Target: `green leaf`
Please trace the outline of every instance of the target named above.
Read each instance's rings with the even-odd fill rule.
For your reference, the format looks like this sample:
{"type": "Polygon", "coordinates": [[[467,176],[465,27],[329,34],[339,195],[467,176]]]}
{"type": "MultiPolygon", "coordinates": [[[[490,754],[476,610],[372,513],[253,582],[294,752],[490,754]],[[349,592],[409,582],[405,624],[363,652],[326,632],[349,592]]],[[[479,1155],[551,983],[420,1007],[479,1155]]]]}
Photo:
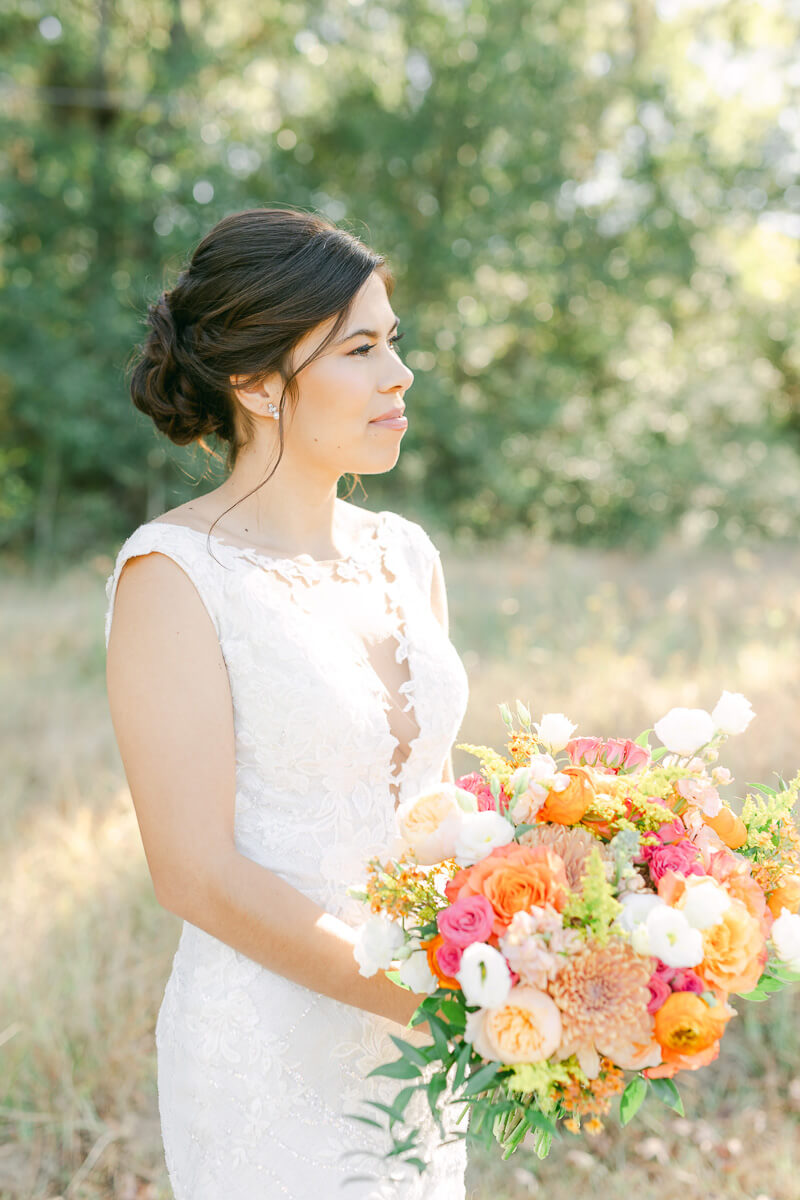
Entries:
{"type": "Polygon", "coordinates": [[[417,1167],[419,1173],[422,1174],[427,1168],[429,1164],[425,1163],[422,1159],[411,1156],[403,1160],[406,1163],[412,1164],[417,1167]]]}
{"type": "Polygon", "coordinates": [[[454,1089],[458,1089],[466,1076],[467,1068],[473,1053],[473,1048],[471,1043],[465,1042],[458,1054],[456,1070],[454,1080],[454,1089]]]}
{"type": "Polygon", "coordinates": [[[648,741],[649,733],[655,731],[651,728],[642,732],[634,741],[633,743],[643,747],[648,747],[648,741]]]}
{"type": "Polygon", "coordinates": [[[390,1034],[390,1038],[408,1061],[424,1067],[428,1064],[429,1060],[427,1055],[420,1049],[414,1046],[397,1036],[390,1034]]]}
{"type": "Polygon", "coordinates": [[[762,992],[758,988],[748,993],[737,993],[737,998],[753,1002],[765,1002],[769,999],[769,995],[762,992]]]}
{"type": "Polygon", "coordinates": [[[656,1078],[649,1081],[650,1086],[660,1100],[681,1116],[685,1116],[682,1100],[677,1087],[671,1078],[656,1078]]]}
{"type": "Polygon", "coordinates": [[[490,1087],[502,1068],[502,1064],[494,1062],[489,1062],[470,1075],[462,1092],[462,1096],[471,1096],[490,1087]]]}
{"type": "Polygon", "coordinates": [[[391,1063],[382,1065],[374,1069],[367,1074],[366,1079],[375,1076],[383,1076],[398,1079],[410,1079],[419,1077],[421,1073],[419,1067],[402,1058],[391,1063]]]}
{"type": "Polygon", "coordinates": [[[463,1032],[466,1025],[466,1012],[464,1006],[456,1000],[452,999],[448,999],[441,1002],[440,1008],[454,1032],[463,1032]]]}
{"type": "Polygon", "coordinates": [[[622,1125],[628,1124],[640,1107],[647,1093],[648,1080],[637,1074],[627,1085],[620,1099],[620,1120],[622,1125]]]}
{"type": "Polygon", "coordinates": [[[349,1113],[344,1113],[343,1116],[375,1127],[382,1130],[384,1128],[383,1124],[371,1118],[357,1114],[349,1113]]]}

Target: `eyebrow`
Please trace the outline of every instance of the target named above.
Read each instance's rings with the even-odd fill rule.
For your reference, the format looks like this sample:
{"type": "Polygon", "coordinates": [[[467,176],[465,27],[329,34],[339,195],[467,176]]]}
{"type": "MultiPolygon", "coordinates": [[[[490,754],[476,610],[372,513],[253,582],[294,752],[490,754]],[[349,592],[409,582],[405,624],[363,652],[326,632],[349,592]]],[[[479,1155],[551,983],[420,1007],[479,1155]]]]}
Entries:
{"type": "MultiPolygon", "coordinates": [[[[380,335],[377,331],[365,329],[359,329],[348,334],[336,343],[338,345],[342,344],[356,336],[362,335],[377,339],[380,335]]],[[[394,322],[389,331],[390,332],[396,328],[399,323],[399,317],[395,316],[394,322]]]]}

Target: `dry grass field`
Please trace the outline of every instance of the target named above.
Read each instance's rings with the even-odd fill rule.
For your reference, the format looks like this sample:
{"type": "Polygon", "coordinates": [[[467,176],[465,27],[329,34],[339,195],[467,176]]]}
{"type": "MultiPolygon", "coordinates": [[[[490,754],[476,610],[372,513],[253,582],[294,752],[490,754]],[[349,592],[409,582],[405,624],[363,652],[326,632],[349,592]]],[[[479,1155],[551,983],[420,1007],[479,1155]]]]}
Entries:
{"type": "MultiPolygon", "coordinates": [[[[106,705],[103,637],[104,583],[113,563],[99,554],[43,583],[9,562],[0,585],[3,786],[0,819],[0,1196],[6,1200],[170,1200],[157,1124],[153,1026],[181,922],[156,905],[106,705]]],[[[453,638],[470,673],[472,699],[458,740],[501,747],[504,729],[495,705],[520,697],[534,712],[563,711],[586,733],[635,736],[675,704],[712,708],[723,688],[746,693],[758,716],[745,734],[730,741],[722,759],[736,776],[728,795],[743,795],[747,782],[790,778],[800,765],[800,550],[771,547],[726,555],[674,550],[654,556],[521,544],[478,556],[443,548],[453,638]]],[[[736,1001],[738,1011],[717,1061],[700,1075],[680,1080],[687,1113],[683,1119],[649,1101],[627,1128],[563,1139],[543,1163],[525,1146],[506,1163],[479,1150],[470,1155],[468,1200],[566,1200],[587,1189],[609,1200],[679,1200],[796,1200],[800,1194],[800,989],[794,988],[765,1006],[736,1001]]],[[[456,773],[472,770],[476,760],[456,750],[456,773]]]]}

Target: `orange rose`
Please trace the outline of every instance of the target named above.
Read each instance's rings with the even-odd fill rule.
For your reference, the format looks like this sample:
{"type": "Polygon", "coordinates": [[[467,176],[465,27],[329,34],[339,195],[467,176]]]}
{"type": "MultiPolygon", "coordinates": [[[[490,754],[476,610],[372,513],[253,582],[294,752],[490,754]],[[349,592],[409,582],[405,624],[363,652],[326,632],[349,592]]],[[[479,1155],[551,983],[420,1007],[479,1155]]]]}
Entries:
{"type": "Polygon", "coordinates": [[[753,989],[761,975],[767,952],[765,937],[760,920],[754,917],[742,901],[732,897],[730,907],[723,913],[719,923],[702,930],[704,954],[703,961],[695,969],[698,975],[708,984],[717,986],[727,992],[747,992],[753,989]]]}
{"type": "Polygon", "coordinates": [[[433,975],[437,978],[440,987],[455,990],[461,990],[461,984],[457,979],[445,975],[439,966],[435,953],[445,940],[441,933],[437,933],[430,941],[420,943],[420,947],[426,950],[429,967],[433,975]]]}
{"type": "Polygon", "coordinates": [[[712,818],[703,813],[703,821],[714,830],[727,847],[736,849],[744,844],[747,838],[747,829],[740,817],[723,805],[718,815],[712,818]]]}
{"type": "Polygon", "coordinates": [[[797,913],[800,908],[800,876],[794,875],[785,876],[781,885],[770,893],[767,899],[768,908],[775,918],[780,917],[782,907],[788,908],[791,913],[797,913]]]}
{"type": "Polygon", "coordinates": [[[493,933],[501,937],[510,924],[515,912],[535,906],[543,907],[549,903],[559,911],[563,909],[569,889],[563,859],[545,845],[529,846],[512,843],[497,848],[486,858],[468,868],[458,872],[445,886],[445,894],[451,903],[464,896],[482,894],[491,902],[495,913],[493,933]]]}
{"type": "Polygon", "coordinates": [[[654,1035],[661,1047],[664,1063],[671,1064],[675,1059],[692,1058],[698,1054],[710,1051],[718,1041],[734,1011],[717,993],[717,1003],[710,1005],[694,992],[673,992],[656,1012],[654,1020],[654,1035]]]}
{"type": "Polygon", "coordinates": [[[564,790],[559,792],[550,789],[544,802],[537,814],[537,821],[541,823],[550,822],[566,825],[578,823],[591,805],[595,794],[588,772],[584,768],[577,766],[563,768],[563,773],[570,776],[570,782],[564,790]]]}

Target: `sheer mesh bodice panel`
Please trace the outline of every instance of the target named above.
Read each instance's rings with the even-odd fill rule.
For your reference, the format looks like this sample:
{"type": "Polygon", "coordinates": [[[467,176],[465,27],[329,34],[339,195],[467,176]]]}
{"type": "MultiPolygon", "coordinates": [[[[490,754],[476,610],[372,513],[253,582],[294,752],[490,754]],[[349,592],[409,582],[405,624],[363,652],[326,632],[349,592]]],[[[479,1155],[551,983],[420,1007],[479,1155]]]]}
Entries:
{"type": "MultiPolygon", "coordinates": [[[[430,607],[435,547],[420,525],[384,510],[345,558],[320,563],[304,555],[284,559],[233,545],[180,524],[157,520],[138,527],[122,546],[107,584],[106,645],[110,635],[116,582],[126,559],[155,551],[171,557],[190,577],[214,625],[229,676],[233,706],[236,760],[235,839],[239,852],[277,873],[333,914],[354,925],[365,919],[365,908],[346,894],[347,885],[363,880],[368,857],[389,852],[395,841],[394,811],[397,801],[437,783],[467,707],[468,686],[463,664],[430,607]]],[[[465,1146],[458,1140],[434,1152],[430,1169],[418,1178],[412,1169],[380,1167],[381,1182],[342,1183],[348,1175],[377,1173],[376,1160],[341,1157],[344,1149],[385,1151],[390,1147],[377,1131],[343,1116],[347,1112],[375,1113],[358,1102],[366,1097],[389,1103],[398,1090],[396,1081],[364,1078],[372,1067],[398,1054],[388,1035],[403,1033],[398,1024],[313,992],[262,966],[185,921],[156,1026],[159,1102],[166,1160],[176,1200],[250,1200],[286,1196],[306,1200],[338,1195],[358,1200],[464,1200],[465,1146]]],[[[425,1128],[427,1156],[439,1138],[421,1093],[408,1115],[425,1128]]]]}

